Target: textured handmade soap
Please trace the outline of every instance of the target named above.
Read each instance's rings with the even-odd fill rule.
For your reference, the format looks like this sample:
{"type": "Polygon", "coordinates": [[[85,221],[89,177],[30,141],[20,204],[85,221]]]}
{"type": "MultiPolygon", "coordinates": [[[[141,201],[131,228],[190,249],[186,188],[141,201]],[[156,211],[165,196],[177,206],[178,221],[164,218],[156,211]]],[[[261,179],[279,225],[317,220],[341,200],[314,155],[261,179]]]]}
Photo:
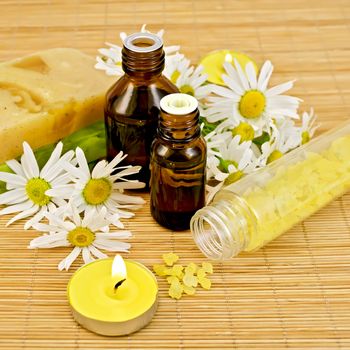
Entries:
{"type": "Polygon", "coordinates": [[[53,143],[77,130],[103,119],[103,112],[104,96],[107,90],[115,81],[115,77],[108,77],[102,72],[94,69],[94,58],[73,49],[58,48],[40,52],[18,59],[0,64],[0,164],[7,160],[19,156],[22,152],[22,142],[26,141],[35,149],[45,145],[53,143]]]}

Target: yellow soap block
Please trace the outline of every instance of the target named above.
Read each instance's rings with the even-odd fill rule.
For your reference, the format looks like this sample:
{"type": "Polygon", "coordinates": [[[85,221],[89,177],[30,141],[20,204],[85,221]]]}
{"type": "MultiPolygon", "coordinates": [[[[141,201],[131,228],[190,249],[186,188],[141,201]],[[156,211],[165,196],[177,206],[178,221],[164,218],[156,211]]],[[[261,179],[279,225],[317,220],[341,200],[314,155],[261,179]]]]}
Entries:
{"type": "Polygon", "coordinates": [[[27,141],[33,149],[55,142],[86,126],[103,119],[104,95],[117,78],[108,76],[103,72],[94,69],[95,59],[75,49],[58,48],[39,52],[32,55],[6,62],[0,64],[0,138],[2,147],[0,147],[0,164],[21,154],[23,141],[27,141]]]}

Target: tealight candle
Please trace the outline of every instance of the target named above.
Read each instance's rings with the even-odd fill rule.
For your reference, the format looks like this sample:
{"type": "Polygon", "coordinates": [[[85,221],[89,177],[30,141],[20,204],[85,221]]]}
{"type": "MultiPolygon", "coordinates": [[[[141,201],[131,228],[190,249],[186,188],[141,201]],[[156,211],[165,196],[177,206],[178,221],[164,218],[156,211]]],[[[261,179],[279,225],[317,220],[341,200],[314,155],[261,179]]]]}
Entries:
{"type": "Polygon", "coordinates": [[[69,282],[67,290],[68,298],[75,320],[84,327],[98,334],[113,336],[114,335],[124,335],[132,333],[147,325],[151,320],[157,308],[158,292],[158,287],[156,279],[152,272],[140,263],[130,260],[123,260],[121,256],[117,255],[114,259],[102,259],[94,261],[82,267],[76,271],[69,282]]]}
{"type": "Polygon", "coordinates": [[[258,70],[256,64],[250,57],[244,54],[228,50],[219,50],[217,51],[213,51],[204,56],[200,62],[200,63],[204,68],[204,73],[208,74],[207,81],[217,84],[222,85],[226,85],[222,79],[222,74],[226,74],[223,64],[224,62],[233,63],[235,58],[244,69],[248,62],[252,62],[257,72],[258,70]]]}

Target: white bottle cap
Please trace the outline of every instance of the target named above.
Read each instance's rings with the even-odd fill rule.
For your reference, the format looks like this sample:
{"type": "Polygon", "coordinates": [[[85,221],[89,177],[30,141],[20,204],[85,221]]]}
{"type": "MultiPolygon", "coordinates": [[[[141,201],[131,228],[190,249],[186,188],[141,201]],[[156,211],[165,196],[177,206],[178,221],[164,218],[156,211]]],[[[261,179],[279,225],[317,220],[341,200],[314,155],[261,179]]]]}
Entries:
{"type": "Polygon", "coordinates": [[[198,107],[198,101],[193,97],[187,94],[179,93],[174,93],[165,96],[161,99],[160,104],[161,109],[165,112],[169,114],[176,115],[184,115],[189,114],[195,111],[198,107]]]}

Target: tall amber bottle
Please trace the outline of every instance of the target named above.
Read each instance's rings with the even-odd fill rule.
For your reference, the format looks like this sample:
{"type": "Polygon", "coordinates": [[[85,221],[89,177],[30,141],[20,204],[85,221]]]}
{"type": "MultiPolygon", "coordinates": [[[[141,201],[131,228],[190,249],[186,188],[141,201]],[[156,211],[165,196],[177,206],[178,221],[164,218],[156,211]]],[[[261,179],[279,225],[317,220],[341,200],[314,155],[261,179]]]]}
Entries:
{"type": "Polygon", "coordinates": [[[152,145],[151,156],[150,206],[152,215],[159,224],[173,230],[184,230],[189,228],[190,219],[196,211],[204,206],[205,200],[206,145],[200,130],[199,121],[198,102],[194,97],[184,94],[176,93],[165,97],[160,101],[161,111],[157,137],[152,145]]]}
{"type": "Polygon", "coordinates": [[[164,67],[164,53],[162,40],[156,35],[148,33],[135,33],[125,39],[122,51],[122,67],[125,73],[107,92],[105,108],[105,119],[107,138],[107,160],[113,159],[118,152],[122,151],[129,155],[122,165],[138,165],[142,167],[140,172],[134,178],[146,183],[148,188],[150,174],[149,170],[150,152],[151,145],[155,137],[159,115],[160,101],[162,97],[179,90],[162,74],[164,67]]]}

